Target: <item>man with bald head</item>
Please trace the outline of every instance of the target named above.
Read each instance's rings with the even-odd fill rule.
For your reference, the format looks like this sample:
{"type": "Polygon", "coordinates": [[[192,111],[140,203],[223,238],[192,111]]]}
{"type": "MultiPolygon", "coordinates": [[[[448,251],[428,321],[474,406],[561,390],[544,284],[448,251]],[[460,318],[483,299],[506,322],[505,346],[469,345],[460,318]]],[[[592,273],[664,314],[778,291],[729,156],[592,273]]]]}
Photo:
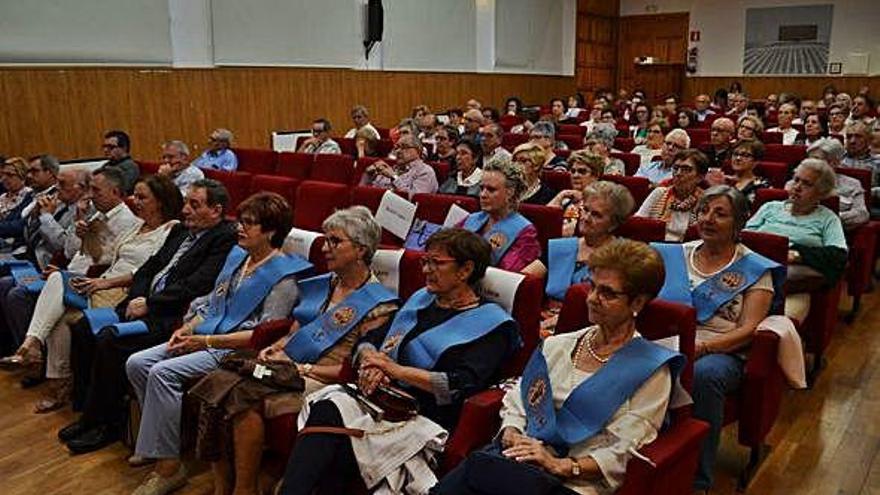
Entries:
{"type": "Polygon", "coordinates": [[[421,141],[415,136],[407,135],[400,138],[395,145],[394,152],[397,159],[394,167],[382,160],[377,161],[366,169],[361,181],[361,185],[391,189],[407,192],[411,196],[418,193],[437,193],[438,184],[434,170],[421,159],[423,148],[421,141]]]}
{"type": "Polygon", "coordinates": [[[735,135],[735,124],[730,118],[722,117],[713,121],[710,131],[710,143],[709,148],[705,150],[706,155],[710,161],[710,166],[720,168],[725,162],[729,162],[730,159],[732,143],[735,135]]]}
{"type": "Polygon", "coordinates": [[[163,144],[162,153],[162,163],[159,168],[158,173],[169,177],[179,189],[182,195],[185,196],[187,191],[192,184],[205,178],[201,169],[191,164],[189,160],[190,153],[187,145],[183,142],[179,140],[172,140],[163,144]]]}

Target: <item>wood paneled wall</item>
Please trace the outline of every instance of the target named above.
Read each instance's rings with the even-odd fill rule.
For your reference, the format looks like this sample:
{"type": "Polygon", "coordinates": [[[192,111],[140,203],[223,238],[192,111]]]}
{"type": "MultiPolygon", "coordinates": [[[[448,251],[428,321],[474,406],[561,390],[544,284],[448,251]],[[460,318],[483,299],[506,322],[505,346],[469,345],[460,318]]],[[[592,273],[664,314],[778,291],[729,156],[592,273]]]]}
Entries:
{"type": "Polygon", "coordinates": [[[608,1],[594,0],[579,0],[578,5],[576,52],[576,75],[578,91],[590,96],[598,88],[614,88],[616,81],[618,38],[617,33],[619,4],[619,0],[608,1]]]}
{"type": "Polygon", "coordinates": [[[125,129],[132,136],[134,156],[149,159],[158,158],[160,143],[170,139],[181,139],[201,150],[212,128],[227,127],[235,133],[237,146],[267,148],[271,130],[305,128],[313,119],[321,116],[329,118],[339,134],[350,127],[349,110],[356,103],[364,104],[370,109],[373,120],[380,126],[393,126],[417,104],[426,104],[439,111],[455,106],[463,106],[467,98],[477,98],[485,105],[502,106],[506,97],[517,95],[527,103],[546,103],[552,96],[572,94],[575,90],[575,77],[489,74],[357,71],[342,69],[256,68],[179,69],[96,68],[57,68],[53,69],[0,69],[0,105],[5,115],[0,121],[0,153],[8,155],[27,155],[49,152],[63,159],[100,155],[101,136],[107,129],[125,129]]]}
{"type": "Polygon", "coordinates": [[[689,14],[685,13],[667,14],[620,17],[617,79],[618,87],[629,89],[640,88],[645,90],[648,97],[658,99],[670,93],[681,94],[686,56],[689,14]],[[636,57],[655,57],[655,65],[638,65],[633,62],[636,57]]]}
{"type": "Polygon", "coordinates": [[[745,90],[752,98],[761,99],[772,93],[789,92],[795,93],[806,99],[821,98],[823,89],[828,85],[834,85],[838,91],[846,92],[852,95],[856,94],[862,86],[868,86],[875,97],[880,93],[880,77],[840,77],[756,77],[751,77],[693,77],[685,78],[685,88],[684,92],[686,101],[690,101],[697,95],[703,93],[712,95],[717,88],[728,88],[733,81],[739,81],[745,90]]]}

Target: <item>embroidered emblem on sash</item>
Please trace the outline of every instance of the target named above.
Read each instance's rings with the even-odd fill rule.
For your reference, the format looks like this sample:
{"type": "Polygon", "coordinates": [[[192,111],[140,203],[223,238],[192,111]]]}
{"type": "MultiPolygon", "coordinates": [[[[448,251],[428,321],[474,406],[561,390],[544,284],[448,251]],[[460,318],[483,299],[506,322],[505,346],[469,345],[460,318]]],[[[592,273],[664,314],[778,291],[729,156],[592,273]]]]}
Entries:
{"type": "Polygon", "coordinates": [[[334,326],[338,327],[342,327],[346,325],[354,318],[355,314],[355,309],[349,306],[337,308],[332,314],[331,319],[334,326]]]}
{"type": "Polygon", "coordinates": [[[745,277],[741,272],[732,271],[723,274],[720,278],[720,283],[723,288],[730,291],[733,291],[737,289],[744,283],[745,277]]]}
{"type": "Polygon", "coordinates": [[[216,294],[220,296],[224,295],[227,292],[229,284],[228,282],[224,282],[220,284],[215,288],[215,290],[216,294]]]}
{"type": "Polygon", "coordinates": [[[394,334],[396,335],[389,336],[382,346],[381,352],[388,353],[396,347],[401,338],[400,334],[394,334]]]}
{"type": "Polygon", "coordinates": [[[488,241],[493,251],[498,249],[505,245],[507,240],[506,236],[500,232],[496,232],[489,237],[488,241]]]}
{"type": "Polygon", "coordinates": [[[544,400],[547,392],[547,385],[544,378],[537,378],[529,387],[527,395],[528,404],[531,410],[532,414],[528,415],[536,422],[539,427],[543,426],[546,421],[546,419],[542,413],[540,406],[544,400]]]}

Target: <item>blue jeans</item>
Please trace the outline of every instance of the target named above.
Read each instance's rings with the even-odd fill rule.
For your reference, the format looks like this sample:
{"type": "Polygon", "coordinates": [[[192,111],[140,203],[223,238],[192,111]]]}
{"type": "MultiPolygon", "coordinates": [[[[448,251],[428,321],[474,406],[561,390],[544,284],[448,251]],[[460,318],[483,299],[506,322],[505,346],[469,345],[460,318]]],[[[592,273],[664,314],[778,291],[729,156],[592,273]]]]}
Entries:
{"type": "Polygon", "coordinates": [[[695,364],[693,391],[693,416],[710,424],[709,433],[702,444],[698,468],[694,484],[694,489],[705,490],[711,488],[713,481],[713,471],[724,418],[724,408],[727,395],[739,389],[741,385],[744,366],[743,358],[728,354],[709,354],[698,359],[695,364]]]}

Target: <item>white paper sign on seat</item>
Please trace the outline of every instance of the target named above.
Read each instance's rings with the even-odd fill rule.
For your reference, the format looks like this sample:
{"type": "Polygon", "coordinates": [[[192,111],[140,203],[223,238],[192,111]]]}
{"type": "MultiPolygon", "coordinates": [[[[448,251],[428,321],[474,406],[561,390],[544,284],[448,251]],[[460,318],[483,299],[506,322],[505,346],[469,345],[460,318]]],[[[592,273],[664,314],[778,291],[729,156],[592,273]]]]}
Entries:
{"type": "Polygon", "coordinates": [[[481,288],[481,293],[486,300],[497,303],[512,314],[516,291],[526,276],[520,273],[511,272],[492,267],[489,267],[482,281],[481,288]]]}
{"type": "Polygon", "coordinates": [[[382,227],[401,239],[406,239],[408,233],[412,225],[416,210],[416,205],[406,199],[399,196],[391,191],[387,191],[383,196],[376,214],[375,219],[382,227]]]}
{"type": "Polygon", "coordinates": [[[286,253],[290,253],[297,254],[309,260],[312,245],[316,239],[323,236],[322,233],[305,230],[293,227],[285,239],[282,249],[286,253]]]}
{"type": "Polygon", "coordinates": [[[375,254],[372,261],[371,268],[373,272],[379,280],[381,284],[394,293],[399,295],[400,270],[400,266],[404,251],[403,249],[378,249],[375,254]]]}

